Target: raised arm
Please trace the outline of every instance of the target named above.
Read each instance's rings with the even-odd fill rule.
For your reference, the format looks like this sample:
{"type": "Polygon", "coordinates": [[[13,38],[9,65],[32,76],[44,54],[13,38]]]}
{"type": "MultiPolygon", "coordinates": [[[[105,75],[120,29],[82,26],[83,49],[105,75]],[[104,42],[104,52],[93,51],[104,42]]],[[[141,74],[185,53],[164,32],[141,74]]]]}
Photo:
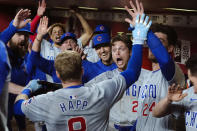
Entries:
{"type": "Polygon", "coordinates": [[[168,91],[168,92],[167,96],[163,99],[157,104],[156,105],[153,110],[152,115],[155,117],[162,117],[171,113],[170,106],[172,102],[177,102],[182,100],[182,99],[188,95],[187,93],[182,94],[184,93],[182,93],[183,89],[184,88],[181,88],[178,84],[177,87],[174,83],[172,86],[169,86],[168,91]]]}
{"type": "Polygon", "coordinates": [[[73,13],[76,15],[80,22],[83,28],[84,32],[80,37],[80,38],[82,42],[82,46],[85,47],[88,43],[88,42],[93,34],[93,30],[92,29],[88,23],[83,16],[79,13],[73,10],[69,11],[73,13]]]}
{"type": "Polygon", "coordinates": [[[43,37],[47,32],[48,23],[48,19],[45,15],[42,19],[41,17],[40,23],[38,29],[38,33],[35,40],[34,41],[32,48],[32,50],[30,56],[28,57],[27,66],[27,71],[30,73],[32,72],[29,70],[28,69],[32,69],[33,68],[28,68],[28,67],[35,66],[39,68],[44,72],[48,74],[51,74],[53,70],[54,61],[52,61],[42,58],[40,55],[41,42],[43,38],[43,37]]]}
{"type": "MultiPolygon", "coordinates": [[[[150,49],[156,58],[160,66],[162,72],[165,78],[169,81],[172,79],[175,73],[175,66],[174,62],[163,45],[162,44],[160,40],[155,35],[152,31],[149,31],[147,37],[147,43],[150,49]]],[[[143,4],[137,0],[136,1],[136,7],[132,1],[130,1],[130,4],[133,9],[132,12],[126,5],[125,8],[130,15],[131,15],[133,19],[126,18],[125,21],[129,23],[131,28],[134,28],[135,24],[135,16],[137,16],[137,14],[143,14],[144,12],[143,4]]]]}
{"type": "Polygon", "coordinates": [[[39,1],[38,5],[37,14],[34,18],[31,23],[31,32],[35,33],[40,20],[40,19],[43,15],[46,9],[46,4],[45,0],[40,1],[42,2],[39,1]]]}
{"type": "Polygon", "coordinates": [[[2,40],[6,45],[8,42],[17,31],[17,29],[19,29],[25,27],[28,22],[30,22],[30,19],[26,19],[30,16],[30,13],[31,15],[30,10],[26,9],[21,9],[16,15],[13,21],[13,22],[10,23],[9,27],[4,30],[0,35],[0,40],[2,40]]]}
{"type": "Polygon", "coordinates": [[[120,74],[124,76],[126,80],[127,86],[128,87],[134,83],[138,78],[140,74],[142,62],[142,50],[144,42],[147,38],[147,33],[152,23],[152,21],[149,21],[148,23],[149,18],[147,15],[146,18],[144,14],[140,15],[142,16],[137,15],[135,23],[135,28],[132,32],[133,37],[133,41],[132,54],[129,60],[127,67],[127,69],[123,72],[120,74]],[[140,20],[139,18],[140,16],[140,20]]]}
{"type": "Polygon", "coordinates": [[[160,66],[162,73],[164,76],[168,81],[172,80],[173,77],[175,73],[175,64],[173,60],[168,52],[161,42],[159,38],[151,31],[148,32],[147,43],[151,51],[156,58],[160,66]]]}
{"type": "Polygon", "coordinates": [[[126,18],[125,21],[130,24],[130,27],[133,28],[135,27],[135,23],[136,17],[138,14],[141,15],[144,13],[144,10],[142,2],[140,2],[137,0],[136,1],[136,7],[134,4],[132,1],[133,0],[129,0],[131,1],[129,2],[131,7],[132,7],[133,10],[131,10],[127,7],[129,6],[125,6],[125,8],[132,18],[132,21],[130,18],[126,18]]]}

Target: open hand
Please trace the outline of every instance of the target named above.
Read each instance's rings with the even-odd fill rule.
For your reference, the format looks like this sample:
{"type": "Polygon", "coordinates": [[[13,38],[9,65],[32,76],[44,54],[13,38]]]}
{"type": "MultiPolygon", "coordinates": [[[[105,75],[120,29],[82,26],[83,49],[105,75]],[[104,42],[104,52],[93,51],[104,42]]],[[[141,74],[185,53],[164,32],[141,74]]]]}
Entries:
{"type": "Polygon", "coordinates": [[[27,9],[21,9],[16,15],[13,21],[13,25],[18,29],[20,29],[26,26],[27,23],[31,21],[31,19],[26,19],[31,15],[31,11],[27,9]]]}
{"type": "Polygon", "coordinates": [[[174,83],[171,87],[170,85],[168,89],[168,93],[167,97],[169,101],[173,101],[177,102],[181,100],[189,94],[185,93],[183,95],[182,91],[183,93],[183,88],[180,87],[180,85],[175,85],[174,83]]]}
{"type": "Polygon", "coordinates": [[[137,0],[136,1],[136,7],[133,3],[132,0],[129,1],[131,2],[129,2],[131,7],[132,7],[133,10],[131,10],[127,7],[129,6],[125,6],[125,8],[132,18],[132,20],[128,18],[127,18],[124,20],[130,24],[130,26],[134,27],[135,25],[136,16],[138,15],[142,15],[144,12],[143,4],[137,0]]]}
{"type": "Polygon", "coordinates": [[[46,9],[46,4],[45,0],[40,1],[42,2],[39,1],[38,5],[37,14],[39,16],[43,16],[44,13],[46,9]]]}
{"type": "Polygon", "coordinates": [[[38,34],[44,36],[46,33],[47,35],[48,23],[48,17],[44,16],[44,17],[40,19],[40,23],[38,27],[38,34]]]}

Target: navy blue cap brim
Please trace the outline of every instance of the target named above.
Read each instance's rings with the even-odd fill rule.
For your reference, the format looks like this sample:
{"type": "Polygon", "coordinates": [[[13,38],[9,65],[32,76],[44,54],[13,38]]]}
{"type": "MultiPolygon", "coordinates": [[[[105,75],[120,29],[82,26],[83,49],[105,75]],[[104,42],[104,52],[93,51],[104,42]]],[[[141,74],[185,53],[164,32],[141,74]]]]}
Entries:
{"type": "Polygon", "coordinates": [[[73,39],[76,43],[77,45],[77,39],[70,36],[67,36],[63,38],[60,43],[62,44],[65,40],[69,39],[73,39]]]}
{"type": "Polygon", "coordinates": [[[34,33],[27,30],[17,30],[17,32],[26,32],[30,34],[31,35],[35,34],[34,33]]]}

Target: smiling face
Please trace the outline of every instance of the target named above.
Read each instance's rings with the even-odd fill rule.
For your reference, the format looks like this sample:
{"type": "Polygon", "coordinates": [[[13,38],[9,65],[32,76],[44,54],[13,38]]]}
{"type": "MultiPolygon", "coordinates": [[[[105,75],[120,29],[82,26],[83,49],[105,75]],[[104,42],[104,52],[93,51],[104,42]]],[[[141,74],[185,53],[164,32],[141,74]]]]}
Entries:
{"type": "Polygon", "coordinates": [[[130,58],[130,53],[129,49],[125,44],[124,42],[120,41],[114,41],[116,42],[112,43],[112,56],[113,60],[116,64],[119,70],[120,72],[121,70],[121,72],[125,70],[127,66],[129,58],[130,58]]]}
{"type": "Polygon", "coordinates": [[[95,49],[97,53],[103,64],[108,65],[110,65],[112,63],[111,50],[111,46],[108,44],[101,44],[97,46],[96,45],[95,49]]]}
{"type": "Polygon", "coordinates": [[[54,43],[55,44],[59,44],[61,41],[61,39],[60,39],[63,34],[63,31],[61,27],[60,26],[57,26],[53,27],[53,28],[50,36],[52,40],[54,43]]]}
{"type": "Polygon", "coordinates": [[[70,50],[72,50],[76,48],[77,44],[75,40],[71,39],[68,39],[64,41],[60,47],[61,51],[70,50]]]}

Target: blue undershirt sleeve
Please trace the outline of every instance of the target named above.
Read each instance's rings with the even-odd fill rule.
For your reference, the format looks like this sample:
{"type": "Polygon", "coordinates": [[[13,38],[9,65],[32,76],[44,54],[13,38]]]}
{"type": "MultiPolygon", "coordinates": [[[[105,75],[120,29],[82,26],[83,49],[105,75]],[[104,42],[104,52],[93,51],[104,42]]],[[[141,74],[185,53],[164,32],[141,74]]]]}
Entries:
{"type": "Polygon", "coordinates": [[[24,115],[24,113],[22,111],[21,107],[24,100],[22,99],[18,100],[14,105],[14,113],[17,115],[24,115]]]}
{"type": "Polygon", "coordinates": [[[127,68],[125,71],[121,72],[121,75],[123,75],[126,81],[127,85],[127,87],[129,87],[136,81],[137,81],[141,71],[142,61],[142,51],[143,45],[133,45],[132,49],[132,53],[128,63],[127,68]]]}
{"type": "Polygon", "coordinates": [[[6,45],[8,42],[17,31],[17,28],[14,26],[13,25],[11,22],[10,25],[7,27],[9,28],[7,28],[2,32],[1,32],[0,36],[0,40],[2,40],[6,45]]]}
{"type": "Polygon", "coordinates": [[[147,39],[147,43],[154,56],[155,56],[160,66],[162,73],[166,79],[166,80],[170,81],[173,77],[175,73],[175,64],[173,60],[166,49],[161,42],[157,36],[155,36],[155,34],[151,31],[149,31],[148,34],[147,39]]]}
{"type": "Polygon", "coordinates": [[[36,52],[32,50],[30,55],[29,58],[28,62],[34,64],[32,65],[38,67],[39,69],[45,73],[48,73],[46,74],[52,75],[52,74],[54,70],[54,62],[53,60],[49,60],[45,59],[42,57],[41,57],[39,52],[36,52]]]}

